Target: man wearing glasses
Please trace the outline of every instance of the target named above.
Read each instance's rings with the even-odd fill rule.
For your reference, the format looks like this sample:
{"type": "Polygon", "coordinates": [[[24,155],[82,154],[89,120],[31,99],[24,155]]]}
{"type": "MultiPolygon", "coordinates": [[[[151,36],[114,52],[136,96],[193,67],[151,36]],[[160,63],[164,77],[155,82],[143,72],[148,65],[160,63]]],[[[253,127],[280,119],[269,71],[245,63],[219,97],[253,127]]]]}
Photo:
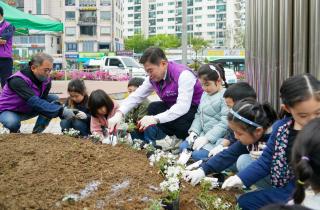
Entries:
{"type": "Polygon", "coordinates": [[[0,123],[1,123],[13,133],[19,132],[21,121],[27,120],[36,116],[39,116],[33,129],[33,133],[41,133],[49,123],[51,118],[60,117],[67,119],[71,119],[75,116],[74,111],[63,106],[58,103],[57,104],[58,96],[49,94],[51,87],[50,73],[53,66],[53,59],[50,55],[43,53],[36,53],[29,63],[29,68],[19,71],[7,79],[7,82],[2,91],[0,97],[0,123]]]}

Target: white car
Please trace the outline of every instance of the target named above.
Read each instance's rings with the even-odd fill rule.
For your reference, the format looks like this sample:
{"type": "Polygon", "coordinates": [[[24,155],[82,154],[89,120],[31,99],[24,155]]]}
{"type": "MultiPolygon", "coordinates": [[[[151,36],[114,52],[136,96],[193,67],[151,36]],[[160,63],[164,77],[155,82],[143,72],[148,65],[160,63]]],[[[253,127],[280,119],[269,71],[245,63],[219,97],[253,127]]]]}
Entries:
{"type": "Polygon", "coordinates": [[[102,58],[100,69],[104,71],[109,72],[110,75],[117,75],[126,74],[128,75],[132,74],[132,77],[140,77],[145,78],[147,75],[144,69],[134,58],[126,56],[106,56],[102,58]]]}
{"type": "Polygon", "coordinates": [[[224,67],[226,81],[228,84],[232,84],[237,83],[237,77],[234,70],[233,69],[225,68],[224,67]]]}

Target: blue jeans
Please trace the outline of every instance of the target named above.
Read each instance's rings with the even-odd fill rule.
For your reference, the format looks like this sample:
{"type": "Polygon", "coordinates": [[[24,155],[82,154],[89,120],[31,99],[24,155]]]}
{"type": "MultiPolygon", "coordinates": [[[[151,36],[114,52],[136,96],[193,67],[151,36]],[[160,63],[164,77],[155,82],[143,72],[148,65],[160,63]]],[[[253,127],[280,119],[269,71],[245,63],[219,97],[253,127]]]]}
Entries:
{"type": "Polygon", "coordinates": [[[264,206],[274,203],[285,204],[289,201],[293,193],[295,186],[294,181],[290,181],[286,186],[279,188],[270,187],[262,190],[259,190],[243,194],[238,199],[238,203],[239,207],[243,210],[255,210],[259,209],[264,206]]]}
{"type": "MultiPolygon", "coordinates": [[[[196,150],[192,152],[191,156],[194,161],[203,160],[207,160],[208,158],[209,151],[208,151],[204,149],[199,149],[201,150],[196,150]]],[[[185,149],[191,149],[187,141],[186,140],[182,142],[179,147],[180,153],[185,149]]]]}
{"type": "Polygon", "coordinates": [[[134,131],[130,133],[133,140],[134,139],[140,139],[149,144],[150,143],[152,143],[154,145],[155,145],[155,141],[158,140],[162,139],[166,137],[166,133],[165,133],[156,125],[152,125],[154,126],[150,126],[143,132],[134,131]]]}
{"type": "MultiPolygon", "coordinates": [[[[11,133],[17,133],[19,130],[21,126],[21,121],[24,121],[32,118],[38,116],[36,123],[33,129],[33,133],[40,133],[45,130],[45,129],[49,124],[51,119],[48,118],[37,113],[22,113],[11,111],[5,111],[0,113],[0,121],[3,125],[5,127],[9,129],[11,133]]],[[[49,102],[53,102],[58,100],[59,98],[58,96],[53,94],[49,94],[47,98],[48,103],[49,102]]]]}
{"type": "MultiPolygon", "coordinates": [[[[256,160],[252,159],[250,155],[248,154],[243,154],[238,157],[236,165],[238,173],[239,172],[243,170],[253,162],[256,160]]],[[[262,189],[266,188],[271,187],[270,178],[269,176],[268,176],[264,178],[255,183],[255,185],[258,189],[262,189]]]]}

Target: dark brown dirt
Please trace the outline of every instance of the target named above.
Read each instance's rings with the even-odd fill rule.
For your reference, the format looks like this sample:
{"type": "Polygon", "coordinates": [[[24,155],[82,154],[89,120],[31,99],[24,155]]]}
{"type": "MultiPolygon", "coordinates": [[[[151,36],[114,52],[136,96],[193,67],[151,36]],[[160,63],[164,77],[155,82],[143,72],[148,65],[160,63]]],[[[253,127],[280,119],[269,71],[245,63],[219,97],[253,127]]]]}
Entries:
{"type": "MultiPolygon", "coordinates": [[[[157,169],[150,166],[144,151],[137,152],[123,145],[112,147],[108,145],[97,145],[90,142],[65,136],[45,134],[38,135],[16,134],[0,135],[0,209],[142,209],[147,208],[149,204],[148,199],[158,199],[163,195],[156,189],[163,180],[162,176],[158,174],[157,169]],[[75,202],[62,201],[67,194],[77,194],[93,181],[101,182],[98,188],[87,197],[75,202]],[[116,184],[126,183],[128,186],[118,190],[114,190],[116,184]]],[[[200,191],[199,187],[195,188],[184,182],[180,198],[180,209],[197,209],[195,199],[200,191]]],[[[218,191],[213,193],[221,194],[229,200],[233,200],[233,196],[218,191]]]]}

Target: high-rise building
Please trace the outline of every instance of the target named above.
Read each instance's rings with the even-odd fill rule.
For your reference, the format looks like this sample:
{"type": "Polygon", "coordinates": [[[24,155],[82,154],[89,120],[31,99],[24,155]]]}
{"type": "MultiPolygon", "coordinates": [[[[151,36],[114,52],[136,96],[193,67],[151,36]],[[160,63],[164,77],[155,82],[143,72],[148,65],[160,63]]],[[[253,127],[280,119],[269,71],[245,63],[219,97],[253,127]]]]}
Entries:
{"type": "MultiPolygon", "coordinates": [[[[228,40],[233,40],[233,36],[237,34],[241,27],[244,27],[244,21],[240,21],[244,12],[244,0],[187,0],[187,29],[188,37],[201,37],[210,42],[212,46],[221,47],[228,47],[227,44],[231,46],[233,42],[228,40]]],[[[174,34],[180,37],[181,35],[182,21],[182,0],[125,0],[124,19],[124,36],[128,37],[132,36],[136,33],[141,33],[146,36],[150,36],[158,34],[174,34]]]]}

